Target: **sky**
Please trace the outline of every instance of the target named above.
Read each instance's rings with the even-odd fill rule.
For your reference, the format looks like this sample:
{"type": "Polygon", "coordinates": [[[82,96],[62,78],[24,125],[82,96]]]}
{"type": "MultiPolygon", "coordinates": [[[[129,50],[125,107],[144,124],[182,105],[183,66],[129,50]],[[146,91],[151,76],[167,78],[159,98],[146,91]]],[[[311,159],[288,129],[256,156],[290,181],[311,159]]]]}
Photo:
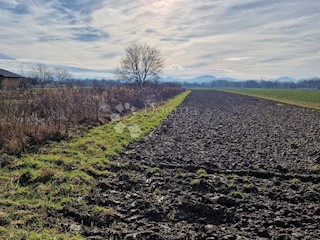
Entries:
{"type": "Polygon", "coordinates": [[[160,49],[165,60],[164,76],[187,78],[203,75],[225,76],[242,79],[271,79],[284,76],[289,76],[299,79],[320,76],[320,0],[314,0],[71,0],[0,0],[0,67],[17,73],[26,72],[36,63],[42,63],[54,67],[59,66],[70,70],[74,77],[103,78],[110,78],[114,69],[118,66],[126,46],[133,42],[145,42],[160,49]]]}

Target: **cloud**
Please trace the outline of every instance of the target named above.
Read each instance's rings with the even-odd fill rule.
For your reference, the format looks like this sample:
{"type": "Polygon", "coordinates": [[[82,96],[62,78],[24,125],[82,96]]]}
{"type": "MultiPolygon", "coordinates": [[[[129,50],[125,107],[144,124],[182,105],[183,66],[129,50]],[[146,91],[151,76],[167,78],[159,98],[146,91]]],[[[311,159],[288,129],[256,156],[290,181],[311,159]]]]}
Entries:
{"type": "Polygon", "coordinates": [[[184,0],[161,1],[157,0],[84,0],[72,1],[56,0],[52,1],[32,0],[0,0],[0,48],[7,57],[0,56],[2,68],[6,67],[19,70],[20,64],[27,61],[72,66],[95,70],[112,69],[117,66],[125,47],[131,42],[142,41],[160,48],[166,60],[165,74],[189,76],[224,73],[239,78],[271,78],[283,75],[289,75],[299,78],[318,75],[320,31],[319,25],[320,17],[320,2],[316,0],[267,1],[261,0],[236,0],[220,1],[204,0],[200,1],[184,0]]]}
{"type": "Polygon", "coordinates": [[[227,58],[222,61],[241,61],[251,59],[254,57],[234,57],[232,58],[227,58]]]}
{"type": "Polygon", "coordinates": [[[184,69],[184,67],[180,65],[176,64],[174,64],[170,66],[169,69],[172,70],[176,70],[183,71],[184,69]]]}
{"type": "Polygon", "coordinates": [[[227,68],[219,68],[215,69],[216,71],[226,73],[232,73],[236,72],[232,70],[227,68]]]}
{"type": "Polygon", "coordinates": [[[12,57],[5,54],[0,53],[0,59],[5,60],[14,60],[16,59],[12,57]]]}
{"type": "Polygon", "coordinates": [[[258,9],[262,9],[269,8],[273,7],[275,4],[279,4],[279,1],[277,0],[271,0],[267,1],[263,0],[257,0],[253,1],[247,1],[238,3],[228,9],[231,11],[239,12],[240,11],[246,11],[246,12],[258,9]]]}
{"type": "Polygon", "coordinates": [[[146,28],[145,31],[145,33],[156,33],[156,30],[155,30],[151,28],[146,28]]]}
{"type": "Polygon", "coordinates": [[[87,42],[91,42],[98,41],[103,39],[107,39],[109,37],[107,33],[77,33],[75,34],[74,35],[74,39],[80,41],[87,42]]]}
{"type": "Polygon", "coordinates": [[[108,59],[118,57],[116,56],[120,56],[120,53],[118,52],[108,52],[100,55],[102,56],[100,57],[108,59]]]}
{"type": "Polygon", "coordinates": [[[12,1],[7,0],[3,0],[1,1],[0,2],[0,6],[1,8],[12,12],[18,14],[25,14],[29,13],[29,9],[28,5],[23,2],[19,2],[14,0],[12,1]]]}
{"type": "Polygon", "coordinates": [[[83,13],[87,13],[87,14],[103,7],[104,5],[104,1],[102,0],[79,0],[75,1],[67,0],[60,0],[57,2],[59,2],[58,6],[61,8],[68,9],[66,10],[73,11],[83,13]]]}

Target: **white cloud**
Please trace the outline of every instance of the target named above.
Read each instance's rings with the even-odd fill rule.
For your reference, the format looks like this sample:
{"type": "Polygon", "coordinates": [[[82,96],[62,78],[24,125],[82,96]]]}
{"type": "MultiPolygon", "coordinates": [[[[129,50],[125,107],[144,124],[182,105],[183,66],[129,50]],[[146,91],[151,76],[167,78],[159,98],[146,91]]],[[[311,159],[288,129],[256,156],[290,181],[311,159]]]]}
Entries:
{"type": "Polygon", "coordinates": [[[261,0],[194,1],[190,0],[90,0],[84,0],[73,2],[58,0],[44,2],[39,0],[0,0],[0,54],[15,57],[15,61],[1,61],[1,67],[19,68],[21,62],[40,62],[96,69],[112,69],[117,65],[124,48],[128,43],[135,41],[144,41],[161,48],[166,60],[166,73],[174,75],[193,75],[226,73],[232,77],[247,78],[259,77],[270,78],[288,74],[298,78],[318,75],[320,30],[318,22],[320,21],[320,2],[316,0],[267,1],[261,0]]]}
{"type": "Polygon", "coordinates": [[[174,70],[183,71],[184,69],[184,67],[180,65],[176,64],[171,65],[168,69],[169,70],[174,70]]]}
{"type": "Polygon", "coordinates": [[[227,68],[219,68],[215,69],[216,71],[226,73],[232,73],[236,72],[232,70],[227,68]]]}
{"type": "Polygon", "coordinates": [[[225,61],[241,61],[251,59],[254,57],[234,57],[232,58],[227,58],[223,60],[225,61]]]}

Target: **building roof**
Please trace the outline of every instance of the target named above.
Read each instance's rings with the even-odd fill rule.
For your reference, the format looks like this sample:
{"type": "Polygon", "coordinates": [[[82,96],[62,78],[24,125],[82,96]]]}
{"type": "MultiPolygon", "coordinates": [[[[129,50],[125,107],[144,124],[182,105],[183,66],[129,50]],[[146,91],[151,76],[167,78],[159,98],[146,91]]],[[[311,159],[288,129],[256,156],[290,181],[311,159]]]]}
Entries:
{"type": "Polygon", "coordinates": [[[13,78],[21,78],[23,77],[19,75],[3,69],[0,69],[0,77],[13,78]]]}

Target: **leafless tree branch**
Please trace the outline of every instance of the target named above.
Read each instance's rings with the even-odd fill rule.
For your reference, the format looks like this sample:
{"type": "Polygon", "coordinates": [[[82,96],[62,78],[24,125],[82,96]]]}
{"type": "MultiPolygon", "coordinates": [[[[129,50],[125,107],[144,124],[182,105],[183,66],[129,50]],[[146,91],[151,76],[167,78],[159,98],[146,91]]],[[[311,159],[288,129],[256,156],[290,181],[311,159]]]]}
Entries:
{"type": "Polygon", "coordinates": [[[154,47],[148,45],[144,43],[133,43],[128,46],[125,50],[125,54],[122,58],[120,63],[120,67],[116,69],[115,73],[119,79],[135,83],[141,86],[148,82],[155,81],[159,79],[161,73],[164,66],[164,59],[161,54],[161,51],[154,47]]]}

